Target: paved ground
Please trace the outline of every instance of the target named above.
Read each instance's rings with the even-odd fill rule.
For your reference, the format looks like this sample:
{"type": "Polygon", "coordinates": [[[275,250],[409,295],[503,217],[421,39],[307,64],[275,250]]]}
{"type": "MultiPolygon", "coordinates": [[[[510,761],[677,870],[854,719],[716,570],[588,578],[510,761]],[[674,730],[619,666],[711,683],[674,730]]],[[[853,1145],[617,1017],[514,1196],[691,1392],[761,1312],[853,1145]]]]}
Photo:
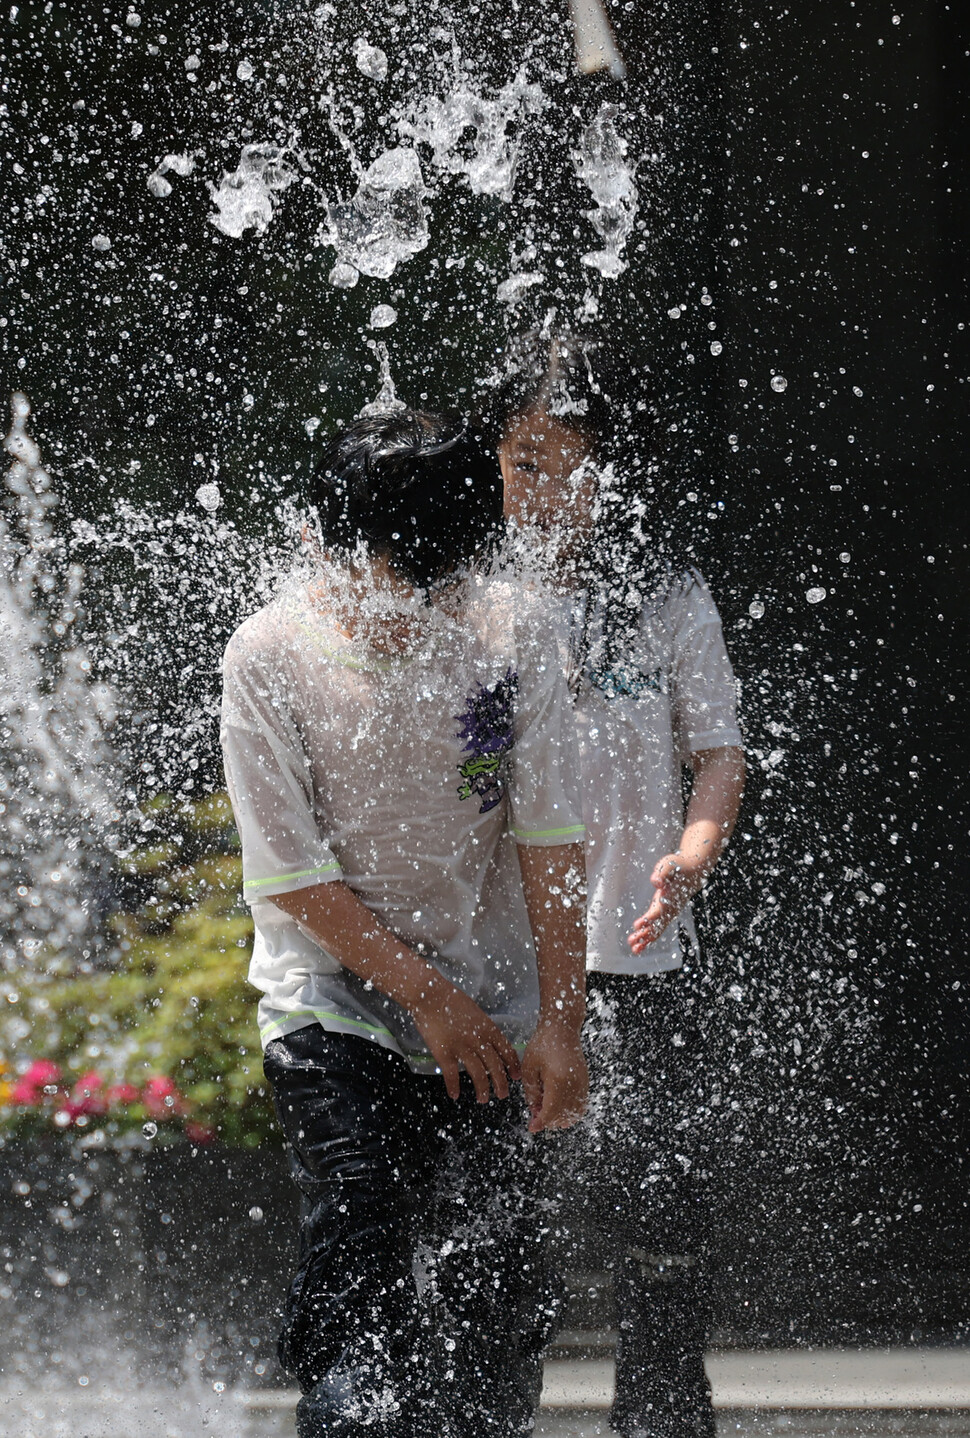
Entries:
{"type": "MultiPolygon", "coordinates": [[[[970,1438],[970,1349],[898,1349],[894,1350],[734,1352],[711,1356],[708,1362],[718,1414],[719,1438],[913,1438],[970,1438]]],[[[293,1438],[292,1394],[280,1391],[259,1395],[186,1386],[176,1392],[151,1391],[91,1380],[47,1390],[10,1378],[0,1379],[0,1438],[248,1438],[293,1438]]],[[[611,1438],[605,1415],[612,1389],[612,1364],[605,1361],[558,1360],[547,1365],[544,1403],[535,1438],[611,1438]]]]}

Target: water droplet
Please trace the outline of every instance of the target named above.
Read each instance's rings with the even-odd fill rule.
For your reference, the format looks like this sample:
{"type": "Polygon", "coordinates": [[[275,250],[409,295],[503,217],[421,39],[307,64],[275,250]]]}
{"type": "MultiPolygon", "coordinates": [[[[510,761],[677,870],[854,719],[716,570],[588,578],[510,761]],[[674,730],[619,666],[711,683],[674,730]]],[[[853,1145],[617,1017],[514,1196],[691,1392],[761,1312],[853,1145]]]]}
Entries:
{"type": "Polygon", "coordinates": [[[90,1379],[85,1375],[83,1375],[78,1378],[78,1382],[79,1386],[88,1386],[90,1379]]]}
{"type": "Polygon", "coordinates": [[[216,1393],[221,1393],[225,1391],[226,1384],[221,1381],[214,1381],[212,1385],[213,1389],[216,1393]]]}
{"type": "Polygon", "coordinates": [[[848,552],[842,552],[839,556],[839,561],[843,564],[849,564],[851,556],[848,552]]]}
{"type": "Polygon", "coordinates": [[[147,1139],[152,1139],[157,1135],[158,1129],[157,1124],[152,1121],[148,1121],[142,1127],[143,1136],[147,1139]]]}
{"type": "Polygon", "coordinates": [[[672,319],[678,319],[681,317],[682,311],[680,307],[674,306],[668,310],[668,317],[672,319]]]}
{"type": "Polygon", "coordinates": [[[369,78],[379,81],[386,79],[388,68],[388,61],[386,53],[379,48],[371,45],[364,38],[359,38],[355,41],[353,49],[356,65],[360,72],[369,78]]]}
{"type": "Polygon", "coordinates": [[[812,587],[806,593],[806,600],[811,604],[817,604],[823,601],[827,595],[827,590],[823,587],[812,587]]]}
{"type": "Polygon", "coordinates": [[[329,283],[336,288],[349,289],[356,285],[360,277],[359,271],[353,265],[339,261],[331,270],[328,277],[329,283]]]}
{"type": "Polygon", "coordinates": [[[215,512],[220,506],[222,502],[221,492],[217,484],[209,482],[200,486],[195,493],[195,498],[202,508],[209,512],[215,512]]]}
{"type": "Polygon", "coordinates": [[[715,340],[710,343],[710,351],[712,355],[717,356],[722,353],[723,346],[721,342],[717,340],[715,340]]]}
{"type": "Polygon", "coordinates": [[[735,446],[739,443],[739,438],[737,434],[729,434],[727,438],[729,445],[735,446]]]}
{"type": "Polygon", "coordinates": [[[126,17],[126,24],[131,28],[138,28],[141,24],[141,15],[131,10],[126,17]]]}
{"type": "Polygon", "coordinates": [[[256,1223],[262,1222],[264,1215],[262,1208],[258,1206],[254,1206],[249,1209],[249,1219],[256,1223]]]}
{"type": "Polygon", "coordinates": [[[236,71],[237,78],[242,81],[248,81],[252,79],[254,72],[252,64],[247,60],[243,60],[238,65],[236,71]]]}
{"type": "Polygon", "coordinates": [[[901,22],[901,17],[898,15],[892,15],[892,24],[898,26],[901,22]]]}
{"type": "Polygon", "coordinates": [[[763,617],[765,610],[765,604],[759,600],[753,600],[748,607],[748,612],[750,616],[757,619],[763,617]]]}
{"type": "Polygon", "coordinates": [[[864,392],[861,388],[857,386],[853,386],[853,394],[857,397],[862,397],[864,392]]]}
{"type": "Polygon", "coordinates": [[[111,239],[101,233],[92,238],[91,244],[94,249],[100,252],[105,252],[111,249],[111,239]]]}
{"type": "Polygon", "coordinates": [[[713,300],[711,295],[705,292],[701,295],[700,299],[701,305],[709,305],[713,303],[713,300]]]}
{"type": "Polygon", "coordinates": [[[199,56],[194,54],[188,56],[184,62],[185,71],[190,73],[199,70],[201,62],[199,56]]]}
{"type": "Polygon", "coordinates": [[[371,329],[381,329],[391,327],[397,320],[397,312],[392,306],[385,304],[374,306],[370,314],[369,325],[371,329]]]}
{"type": "Polygon", "coordinates": [[[784,392],[787,387],[788,381],[784,376],[778,375],[774,375],[771,379],[770,384],[772,390],[778,393],[784,392]]]}

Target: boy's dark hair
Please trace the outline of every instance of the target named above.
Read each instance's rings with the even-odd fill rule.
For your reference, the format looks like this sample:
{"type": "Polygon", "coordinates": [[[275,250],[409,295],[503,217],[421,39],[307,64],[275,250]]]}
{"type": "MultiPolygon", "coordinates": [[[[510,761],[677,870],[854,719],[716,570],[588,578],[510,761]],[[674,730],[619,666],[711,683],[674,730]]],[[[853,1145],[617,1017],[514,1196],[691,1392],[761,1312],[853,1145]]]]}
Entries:
{"type": "Polygon", "coordinates": [[[317,508],[325,548],[348,556],[363,538],[374,553],[386,557],[397,574],[423,590],[480,556],[500,523],[502,511],[501,475],[494,455],[473,428],[457,416],[397,408],[354,421],[332,438],[310,479],[308,499],[317,508]]]}

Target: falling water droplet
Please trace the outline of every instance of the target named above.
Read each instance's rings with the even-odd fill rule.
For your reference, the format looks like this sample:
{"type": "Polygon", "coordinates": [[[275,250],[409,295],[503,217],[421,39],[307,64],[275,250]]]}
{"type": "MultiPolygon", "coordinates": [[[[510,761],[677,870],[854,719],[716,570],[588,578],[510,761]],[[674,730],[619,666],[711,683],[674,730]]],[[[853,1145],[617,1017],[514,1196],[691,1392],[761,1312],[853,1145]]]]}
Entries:
{"type": "Polygon", "coordinates": [[[110,250],[111,246],[111,239],[101,233],[93,237],[91,243],[93,248],[98,251],[103,252],[110,250]]]}
{"type": "Polygon", "coordinates": [[[143,1125],[142,1130],[143,1136],[147,1139],[152,1139],[157,1135],[158,1129],[156,1122],[148,1121],[143,1125]]]}
{"type": "Polygon", "coordinates": [[[254,1206],[249,1209],[249,1215],[250,1220],[256,1223],[262,1222],[264,1215],[262,1208],[258,1206],[254,1206]]]}
{"type": "Polygon", "coordinates": [[[360,277],[359,271],[353,265],[339,261],[331,270],[328,277],[329,283],[336,288],[349,289],[356,285],[360,277]]]}
{"type": "Polygon", "coordinates": [[[788,382],[784,376],[780,375],[774,375],[771,379],[770,384],[773,391],[780,394],[786,390],[788,382]]]}
{"type": "Polygon", "coordinates": [[[237,78],[242,81],[248,81],[252,79],[254,72],[252,64],[247,60],[243,60],[238,65],[236,71],[237,78]]]}
{"type": "Polygon", "coordinates": [[[370,314],[369,325],[371,329],[381,329],[391,327],[397,320],[397,312],[392,306],[385,304],[374,306],[370,314]]]}
{"type": "Polygon", "coordinates": [[[827,590],[823,587],[812,587],[806,593],[806,599],[809,604],[817,604],[823,601],[827,595],[827,590]]]}
{"type": "Polygon", "coordinates": [[[672,319],[678,319],[681,317],[682,311],[679,306],[674,306],[668,310],[668,317],[672,319]]]}
{"type": "Polygon", "coordinates": [[[721,342],[717,340],[715,340],[710,343],[710,351],[712,355],[716,356],[722,353],[723,346],[721,342]]]}
{"type": "Polygon", "coordinates": [[[379,48],[371,45],[364,38],[358,38],[354,44],[354,57],[358,70],[367,77],[379,81],[386,79],[388,68],[388,61],[386,53],[379,48]]]}
{"type": "Polygon", "coordinates": [[[217,484],[209,482],[202,485],[197,489],[195,497],[200,506],[208,512],[215,512],[220,506],[222,502],[221,492],[217,484]]]}
{"type": "Polygon", "coordinates": [[[759,600],[755,600],[750,603],[748,610],[749,615],[754,618],[762,618],[765,612],[765,604],[759,600]]]}
{"type": "Polygon", "coordinates": [[[141,15],[134,11],[130,11],[126,17],[126,24],[131,28],[138,28],[141,24],[141,15]]]}

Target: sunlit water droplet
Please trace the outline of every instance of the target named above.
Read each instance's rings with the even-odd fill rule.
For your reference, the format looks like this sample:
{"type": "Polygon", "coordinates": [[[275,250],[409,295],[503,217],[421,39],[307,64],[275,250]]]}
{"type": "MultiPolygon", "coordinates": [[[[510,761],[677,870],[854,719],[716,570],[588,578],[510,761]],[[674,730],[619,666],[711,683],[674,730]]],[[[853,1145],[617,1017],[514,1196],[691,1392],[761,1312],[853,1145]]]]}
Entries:
{"type": "Polygon", "coordinates": [[[239,80],[244,81],[248,81],[252,79],[254,72],[252,64],[247,60],[243,60],[237,65],[236,75],[239,80]]]}
{"type": "Polygon", "coordinates": [[[157,1135],[158,1129],[156,1122],[148,1121],[142,1127],[143,1136],[147,1139],[152,1139],[157,1135]]]}
{"type": "Polygon", "coordinates": [[[208,512],[215,512],[220,506],[222,502],[221,492],[217,484],[211,482],[202,485],[197,489],[195,497],[200,506],[208,512]]]}
{"type": "Polygon", "coordinates": [[[338,262],[331,270],[328,277],[329,283],[336,288],[348,289],[354,287],[359,281],[360,273],[353,265],[343,262],[338,262]]]}
{"type": "Polygon", "coordinates": [[[101,233],[92,238],[91,244],[94,249],[100,252],[105,252],[111,249],[111,239],[101,233]]]}
{"type": "Polygon", "coordinates": [[[762,618],[765,612],[765,604],[759,600],[755,600],[750,603],[748,610],[750,616],[754,618],[762,618]]]}
{"type": "Polygon", "coordinates": [[[262,1208],[258,1206],[254,1206],[249,1209],[249,1215],[250,1220],[256,1223],[262,1222],[264,1215],[262,1208]]]}
{"type": "Polygon", "coordinates": [[[720,341],[715,340],[710,343],[710,351],[712,355],[717,356],[722,353],[723,346],[720,341]]]}
{"type": "Polygon", "coordinates": [[[823,601],[827,595],[827,590],[823,587],[812,587],[806,593],[806,600],[811,604],[817,604],[823,601]]]}
{"type": "Polygon", "coordinates": [[[138,28],[141,24],[141,15],[131,10],[126,17],[126,24],[131,28],[138,28]]]}
{"type": "Polygon", "coordinates": [[[770,384],[773,391],[780,394],[786,390],[788,382],[784,376],[778,375],[774,375],[771,379],[770,384]]]}
{"type": "Polygon", "coordinates": [[[397,312],[391,305],[381,304],[374,307],[371,311],[369,321],[370,329],[381,329],[391,327],[397,320],[397,312]]]}
{"type": "Polygon", "coordinates": [[[370,45],[364,38],[358,38],[354,44],[354,57],[358,70],[367,77],[381,82],[387,77],[388,63],[387,55],[380,48],[370,45]]]}

